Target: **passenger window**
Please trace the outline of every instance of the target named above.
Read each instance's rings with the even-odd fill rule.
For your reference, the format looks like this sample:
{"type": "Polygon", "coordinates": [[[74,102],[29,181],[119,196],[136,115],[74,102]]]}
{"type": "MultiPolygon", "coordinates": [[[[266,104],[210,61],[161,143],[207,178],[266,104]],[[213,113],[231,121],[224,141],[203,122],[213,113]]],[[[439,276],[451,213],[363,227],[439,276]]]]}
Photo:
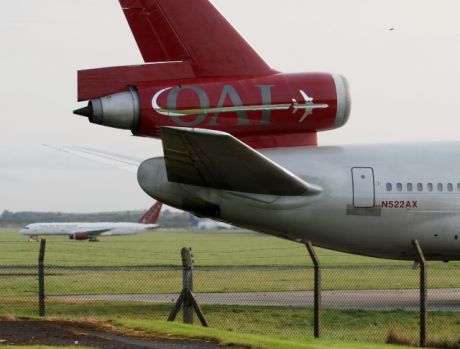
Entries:
{"type": "Polygon", "coordinates": [[[397,183],[397,191],[401,192],[402,190],[402,183],[397,183]]]}
{"type": "Polygon", "coordinates": [[[427,186],[427,190],[430,192],[434,191],[433,190],[433,184],[432,183],[428,183],[427,186]]]}
{"type": "Polygon", "coordinates": [[[386,189],[388,192],[392,191],[392,184],[391,183],[387,183],[386,185],[386,189]]]}
{"type": "Polygon", "coordinates": [[[448,191],[451,192],[453,191],[453,184],[452,183],[448,183],[447,186],[448,191]]]}
{"type": "Polygon", "coordinates": [[[423,184],[422,183],[418,183],[417,186],[417,190],[420,191],[418,192],[423,191],[423,184]]]}
{"type": "Polygon", "coordinates": [[[457,191],[460,191],[460,183],[458,183],[457,186],[457,191]]]}
{"type": "Polygon", "coordinates": [[[407,190],[408,192],[412,192],[413,188],[413,187],[412,183],[407,183],[407,190]]]}
{"type": "Polygon", "coordinates": [[[437,186],[437,190],[440,192],[444,191],[443,190],[443,184],[442,183],[438,183],[437,186]]]}

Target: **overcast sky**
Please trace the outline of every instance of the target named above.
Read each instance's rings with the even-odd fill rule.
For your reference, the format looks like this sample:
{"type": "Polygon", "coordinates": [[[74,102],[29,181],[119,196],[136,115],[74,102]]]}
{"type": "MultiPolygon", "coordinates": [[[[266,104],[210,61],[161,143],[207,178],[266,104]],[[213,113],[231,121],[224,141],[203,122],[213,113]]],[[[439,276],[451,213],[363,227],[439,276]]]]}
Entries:
{"type": "MultiPolygon", "coordinates": [[[[129,132],[93,125],[84,118],[73,115],[71,111],[79,106],[76,100],[76,70],[117,65],[141,64],[142,59],[117,0],[16,0],[3,3],[0,13],[0,119],[1,123],[0,154],[0,209],[19,210],[99,211],[146,208],[152,201],[139,187],[135,175],[42,147],[43,143],[87,146],[112,152],[145,158],[162,155],[160,140],[134,138],[129,132]]],[[[320,144],[376,143],[402,141],[459,140],[460,110],[460,2],[456,0],[387,0],[383,1],[357,0],[213,0],[214,4],[266,60],[272,67],[285,72],[323,71],[341,73],[348,78],[352,94],[353,106],[349,122],[342,129],[319,134],[320,144]]]]}

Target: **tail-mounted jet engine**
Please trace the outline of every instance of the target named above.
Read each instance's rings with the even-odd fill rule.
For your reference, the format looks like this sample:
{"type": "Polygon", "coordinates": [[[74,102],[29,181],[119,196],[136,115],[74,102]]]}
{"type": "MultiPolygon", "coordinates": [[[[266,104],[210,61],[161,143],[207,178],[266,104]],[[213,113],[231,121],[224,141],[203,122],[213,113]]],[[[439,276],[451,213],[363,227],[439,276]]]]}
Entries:
{"type": "Polygon", "coordinates": [[[350,96],[346,79],[340,75],[316,73],[285,74],[272,69],[216,9],[209,0],[120,0],[120,4],[146,64],[134,66],[124,66],[82,70],[78,72],[78,101],[90,101],[86,107],[75,110],[74,113],[88,117],[90,122],[106,126],[131,130],[135,136],[160,137],[160,127],[169,126],[209,129],[228,132],[253,148],[317,145],[317,132],[338,128],[347,122],[351,107],[350,96]]]}
{"type": "MultiPolygon", "coordinates": [[[[131,85],[123,91],[100,97],[91,97],[88,106],[74,111],[74,113],[88,117],[90,122],[106,126],[131,130],[135,136],[159,137],[159,131],[162,126],[172,126],[204,128],[228,132],[248,144],[256,148],[288,145],[316,145],[316,132],[333,129],[343,126],[348,120],[351,103],[347,81],[343,76],[320,73],[306,73],[304,74],[280,74],[244,79],[217,79],[197,81],[177,81],[149,84],[143,83],[131,85]]],[[[80,100],[90,97],[83,91],[90,90],[87,83],[109,79],[106,74],[120,68],[83,71],[79,71],[80,100]]]]}

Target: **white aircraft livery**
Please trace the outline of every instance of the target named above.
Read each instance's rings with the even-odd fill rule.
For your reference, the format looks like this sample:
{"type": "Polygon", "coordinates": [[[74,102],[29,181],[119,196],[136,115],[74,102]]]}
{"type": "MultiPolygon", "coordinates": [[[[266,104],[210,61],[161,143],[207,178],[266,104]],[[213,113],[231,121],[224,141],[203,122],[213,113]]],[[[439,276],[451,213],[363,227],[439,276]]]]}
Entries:
{"type": "Polygon", "coordinates": [[[160,226],[156,224],[162,207],[162,202],[156,202],[152,207],[143,214],[138,223],[116,222],[80,223],[35,223],[27,225],[20,230],[20,234],[29,236],[30,239],[38,239],[39,236],[44,236],[65,235],[74,240],[82,240],[97,241],[98,236],[115,236],[136,234],[156,229],[160,226]]]}

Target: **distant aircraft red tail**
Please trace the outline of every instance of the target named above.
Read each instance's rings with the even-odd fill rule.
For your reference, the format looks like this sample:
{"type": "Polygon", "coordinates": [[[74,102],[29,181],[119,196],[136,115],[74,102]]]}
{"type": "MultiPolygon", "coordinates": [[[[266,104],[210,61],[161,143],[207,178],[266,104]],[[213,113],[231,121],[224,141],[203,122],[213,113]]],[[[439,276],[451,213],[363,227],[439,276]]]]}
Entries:
{"type": "Polygon", "coordinates": [[[197,77],[238,76],[249,76],[270,74],[274,72],[208,0],[119,0],[145,62],[190,61],[197,77]]]}
{"type": "Polygon", "coordinates": [[[141,218],[140,217],[139,223],[146,224],[156,224],[158,220],[162,206],[162,202],[157,201],[150,209],[145,212],[141,218]]]}

